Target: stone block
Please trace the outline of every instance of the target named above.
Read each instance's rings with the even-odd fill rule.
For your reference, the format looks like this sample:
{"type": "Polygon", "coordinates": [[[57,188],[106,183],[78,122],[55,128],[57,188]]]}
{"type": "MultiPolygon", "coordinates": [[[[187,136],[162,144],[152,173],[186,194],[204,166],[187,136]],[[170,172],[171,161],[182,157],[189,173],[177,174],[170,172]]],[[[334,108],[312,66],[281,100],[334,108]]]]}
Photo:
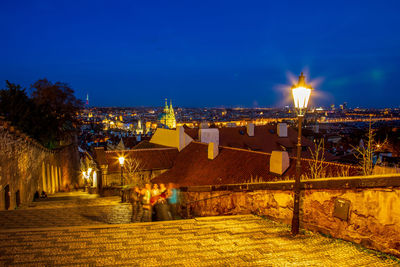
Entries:
{"type": "Polygon", "coordinates": [[[253,137],[254,135],[254,131],[255,127],[254,123],[249,123],[246,128],[248,136],[253,137]]]}
{"type": "Polygon", "coordinates": [[[199,136],[200,142],[204,143],[208,143],[207,144],[211,142],[215,143],[218,147],[219,143],[219,129],[215,128],[212,128],[208,129],[200,129],[199,132],[199,136]]]}
{"type": "Polygon", "coordinates": [[[218,145],[212,142],[211,141],[208,145],[208,159],[214,160],[212,159],[214,159],[218,156],[219,150],[218,145]]]}
{"type": "Polygon", "coordinates": [[[272,153],[270,159],[270,172],[275,173],[281,175],[289,168],[289,164],[290,164],[288,152],[284,151],[272,151],[272,153]]]}

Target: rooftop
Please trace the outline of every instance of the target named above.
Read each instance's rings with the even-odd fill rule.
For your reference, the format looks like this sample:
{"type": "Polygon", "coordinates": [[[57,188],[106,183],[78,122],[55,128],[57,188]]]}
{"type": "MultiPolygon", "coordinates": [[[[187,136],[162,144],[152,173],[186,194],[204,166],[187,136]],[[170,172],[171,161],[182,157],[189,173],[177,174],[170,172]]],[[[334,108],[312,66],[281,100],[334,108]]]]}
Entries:
{"type": "MultiPolygon", "coordinates": [[[[295,158],[291,157],[289,168],[281,175],[270,172],[270,160],[271,154],[269,153],[248,150],[221,146],[217,157],[212,160],[208,159],[208,145],[203,143],[195,142],[191,142],[188,146],[183,149],[177,156],[173,166],[171,169],[153,179],[152,182],[158,183],[162,182],[164,183],[173,182],[182,186],[203,185],[213,185],[224,184],[245,183],[255,179],[265,181],[271,181],[294,178],[295,173],[295,158]]],[[[326,170],[325,177],[331,177],[340,176],[343,171],[347,171],[350,176],[358,175],[360,169],[356,166],[326,162],[322,162],[326,170]]],[[[309,173],[310,163],[310,159],[301,159],[302,173],[309,173]]]]}

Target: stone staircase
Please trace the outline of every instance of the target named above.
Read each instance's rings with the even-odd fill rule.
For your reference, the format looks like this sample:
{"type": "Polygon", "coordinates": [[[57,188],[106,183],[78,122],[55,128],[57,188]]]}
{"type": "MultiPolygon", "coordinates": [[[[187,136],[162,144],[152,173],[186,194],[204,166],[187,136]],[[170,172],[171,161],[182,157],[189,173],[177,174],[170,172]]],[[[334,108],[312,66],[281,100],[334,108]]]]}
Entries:
{"type": "Polygon", "coordinates": [[[288,226],[270,221],[251,215],[241,216],[209,217],[186,220],[130,224],[78,226],[28,229],[6,229],[0,230],[0,265],[47,266],[62,265],[73,266],[113,266],[117,265],[130,266],[255,266],[394,266],[400,262],[387,258],[377,257],[374,253],[361,250],[353,244],[324,237],[317,234],[307,233],[294,237],[290,236],[288,226]]]}
{"type": "Polygon", "coordinates": [[[397,266],[400,262],[387,256],[362,249],[350,243],[324,237],[320,235],[306,232],[296,237],[292,237],[288,226],[251,215],[207,217],[183,220],[143,223],[130,223],[131,213],[131,204],[119,203],[120,197],[101,198],[80,192],[58,193],[46,201],[32,203],[32,207],[9,211],[0,211],[0,266],[116,266],[250,266],[397,266]]]}

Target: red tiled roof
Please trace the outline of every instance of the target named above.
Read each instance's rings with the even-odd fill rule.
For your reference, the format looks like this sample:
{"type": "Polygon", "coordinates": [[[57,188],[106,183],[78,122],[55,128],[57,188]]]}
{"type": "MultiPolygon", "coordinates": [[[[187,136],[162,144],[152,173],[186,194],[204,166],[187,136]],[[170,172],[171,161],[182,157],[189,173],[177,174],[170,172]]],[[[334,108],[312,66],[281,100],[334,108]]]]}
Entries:
{"type": "MultiPolygon", "coordinates": [[[[279,137],[276,130],[277,126],[274,124],[267,124],[269,125],[255,126],[254,132],[254,136],[248,136],[246,127],[229,127],[219,128],[219,145],[229,147],[247,149],[255,151],[262,151],[268,153],[272,153],[272,151],[283,151],[281,145],[287,149],[290,156],[296,156],[297,130],[289,127],[287,133],[289,137],[279,137]]],[[[302,151],[302,157],[309,158],[311,157],[308,148],[314,149],[314,143],[303,136],[302,141],[302,146],[308,147],[306,151],[302,151]]],[[[191,136],[194,140],[198,140],[198,128],[191,128],[185,127],[185,133],[191,136]]],[[[325,152],[325,159],[330,160],[334,159],[334,156],[327,152],[325,152]]]]}
{"type": "MultiPolygon", "coordinates": [[[[289,137],[279,137],[276,131],[276,125],[265,125],[263,126],[256,126],[254,130],[254,136],[248,136],[246,129],[246,127],[224,128],[220,128],[220,146],[233,146],[234,143],[234,147],[243,148],[271,153],[277,150],[282,151],[281,144],[287,148],[292,148],[296,147],[297,141],[297,131],[289,127],[287,132],[289,137]]],[[[302,145],[304,146],[313,147],[313,143],[306,138],[302,138],[302,145]]],[[[293,149],[288,155],[295,155],[295,151],[293,149]]]]}
{"type": "Polygon", "coordinates": [[[148,140],[143,140],[145,141],[142,141],[138,144],[132,148],[133,150],[142,149],[146,149],[163,148],[170,148],[170,147],[157,144],[149,142],[148,140]]]}
{"type": "Polygon", "coordinates": [[[135,136],[131,137],[123,137],[123,142],[126,148],[129,149],[133,147],[137,144],[138,144],[137,140],[135,136]]]}
{"type": "Polygon", "coordinates": [[[189,135],[192,139],[197,140],[198,140],[198,132],[199,128],[191,128],[185,125],[183,125],[185,133],[189,135]]]}
{"type": "MultiPolygon", "coordinates": [[[[252,179],[257,179],[261,178],[264,181],[268,181],[281,180],[283,177],[288,179],[294,177],[295,173],[295,158],[290,158],[290,167],[282,176],[269,172],[270,153],[266,153],[226,147],[220,147],[218,156],[213,160],[209,160],[207,156],[208,150],[207,144],[196,142],[192,142],[178,154],[173,167],[169,170],[153,179],[153,182],[158,183],[162,182],[164,183],[173,182],[183,186],[243,183],[248,182],[252,179]]],[[[324,162],[327,177],[337,176],[341,174],[342,167],[349,168],[349,175],[354,175],[358,174],[358,168],[353,166],[324,162]]],[[[303,159],[301,163],[303,173],[309,173],[309,160],[303,159]]]]}
{"type": "Polygon", "coordinates": [[[106,151],[105,158],[108,164],[108,172],[120,172],[120,166],[118,161],[118,157],[123,156],[128,160],[130,159],[139,160],[140,164],[139,170],[155,170],[170,169],[173,165],[179,151],[175,148],[159,148],[155,149],[142,149],[119,151],[106,151]]]}

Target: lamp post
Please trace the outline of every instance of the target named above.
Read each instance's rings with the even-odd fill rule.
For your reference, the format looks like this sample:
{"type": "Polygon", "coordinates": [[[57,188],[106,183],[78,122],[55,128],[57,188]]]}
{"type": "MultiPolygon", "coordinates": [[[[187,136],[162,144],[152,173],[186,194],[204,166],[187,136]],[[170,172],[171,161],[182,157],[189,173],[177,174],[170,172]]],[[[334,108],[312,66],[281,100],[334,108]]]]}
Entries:
{"type": "Polygon", "coordinates": [[[124,192],[122,186],[123,188],[123,167],[125,158],[122,156],[118,158],[121,169],[121,202],[124,202],[124,192]]]}
{"type": "Polygon", "coordinates": [[[294,202],[292,222],[291,231],[292,235],[297,235],[299,232],[299,220],[300,198],[300,186],[301,164],[301,136],[302,122],[307,110],[308,102],[313,88],[305,83],[305,77],[302,71],[299,77],[298,83],[291,87],[293,98],[298,120],[298,129],[297,150],[296,167],[296,171],[294,189],[294,202]]]}

